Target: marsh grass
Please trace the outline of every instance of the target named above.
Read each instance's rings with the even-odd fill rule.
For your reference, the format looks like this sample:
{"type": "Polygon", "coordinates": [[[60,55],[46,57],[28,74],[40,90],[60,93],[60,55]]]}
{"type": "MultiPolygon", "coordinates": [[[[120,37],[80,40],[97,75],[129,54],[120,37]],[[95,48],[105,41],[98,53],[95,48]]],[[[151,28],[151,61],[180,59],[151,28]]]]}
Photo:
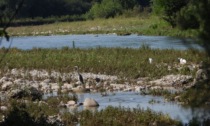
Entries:
{"type": "MultiPolygon", "coordinates": [[[[164,97],[166,99],[164,100],[170,101],[174,101],[175,99],[174,98],[182,93],[180,92],[174,92],[172,93],[171,91],[164,89],[154,89],[156,90],[152,89],[154,90],[149,90],[147,93],[147,95],[160,96],[164,97]]],[[[156,101],[153,99],[150,101],[148,102],[154,104],[152,103],[157,103],[160,101],[156,101]]]]}
{"type": "Polygon", "coordinates": [[[108,126],[125,126],[129,125],[138,126],[147,126],[155,124],[156,125],[166,126],[175,125],[180,125],[180,122],[172,120],[170,117],[161,113],[155,112],[149,109],[145,110],[138,108],[132,109],[120,107],[112,107],[110,106],[105,109],[100,111],[93,112],[89,111],[82,111],[81,113],[81,117],[80,124],[83,126],[95,126],[99,125],[108,126]]]}
{"type": "Polygon", "coordinates": [[[150,15],[152,16],[130,17],[123,17],[123,16],[115,18],[103,19],[99,19],[83,21],[69,22],[59,22],[51,24],[47,24],[34,26],[30,26],[10,27],[8,30],[8,34],[9,32],[11,36],[28,36],[33,35],[37,36],[38,35],[48,35],[63,34],[61,35],[70,34],[100,34],[115,33],[120,35],[135,33],[133,34],[148,35],[158,35],[171,36],[190,37],[194,37],[196,36],[198,31],[194,30],[190,30],[182,31],[178,29],[173,28],[166,22],[160,18],[156,16],[150,15]]]}
{"type": "MultiPolygon", "coordinates": [[[[3,59],[0,64],[0,68],[2,71],[15,68],[28,70],[33,69],[44,69],[48,71],[56,70],[62,73],[67,72],[73,72],[73,66],[80,66],[80,72],[90,72],[100,74],[116,75],[123,78],[134,78],[145,77],[158,78],[165,75],[172,74],[187,74],[194,75],[196,70],[189,70],[187,65],[193,65],[197,64],[201,61],[209,62],[209,58],[206,58],[206,54],[203,52],[192,50],[182,50],[164,49],[166,50],[152,49],[144,46],[138,49],[125,48],[107,48],[85,49],[80,49],[76,48],[74,49],[66,47],[62,49],[43,49],[35,48],[31,50],[19,50],[15,48],[9,50],[9,51],[3,59]],[[183,65],[179,65],[178,57],[181,57],[187,60],[187,64],[183,65]],[[148,58],[153,58],[152,64],[149,63],[148,58]],[[170,67],[170,70],[167,68],[170,67]]],[[[0,57],[3,57],[6,52],[6,49],[0,49],[0,57]]]]}
{"type": "MultiPolygon", "coordinates": [[[[116,107],[108,106],[108,107],[102,110],[98,111],[92,111],[88,110],[78,111],[74,113],[69,112],[65,112],[60,114],[62,122],[66,126],[78,125],[83,126],[99,126],[97,125],[104,126],[125,126],[129,125],[142,126],[155,125],[168,126],[177,125],[175,126],[181,125],[181,122],[172,119],[167,115],[164,114],[160,112],[155,112],[150,109],[141,109],[140,107],[131,109],[131,108],[116,107]]],[[[56,107],[51,108],[50,106],[43,107],[33,103],[27,103],[27,104],[14,101],[13,101],[11,105],[11,109],[9,111],[6,115],[5,121],[0,123],[1,126],[12,125],[18,125],[16,126],[26,125],[31,124],[29,125],[35,126],[39,125],[48,126],[48,125],[52,126],[47,120],[48,115],[58,115],[55,113],[50,113],[47,111],[52,111],[52,109],[56,109],[56,107]]],[[[59,124],[53,124],[57,126],[59,124]]]]}

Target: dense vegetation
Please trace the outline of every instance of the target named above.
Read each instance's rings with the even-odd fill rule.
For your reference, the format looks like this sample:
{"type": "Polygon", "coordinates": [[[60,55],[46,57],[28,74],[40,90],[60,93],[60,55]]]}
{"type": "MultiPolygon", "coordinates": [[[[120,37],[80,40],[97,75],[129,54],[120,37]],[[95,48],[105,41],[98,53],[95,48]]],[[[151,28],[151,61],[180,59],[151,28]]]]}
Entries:
{"type": "Polygon", "coordinates": [[[208,23],[210,22],[210,14],[209,16],[210,10],[209,11],[210,5],[210,0],[164,0],[153,0],[153,11],[163,17],[166,21],[170,23],[172,27],[178,27],[182,29],[182,30],[191,29],[198,29],[200,33],[200,38],[202,38],[203,42],[204,45],[208,52],[209,52],[209,42],[208,42],[210,39],[210,27],[208,23]]]}
{"type": "MultiPolygon", "coordinates": [[[[22,6],[20,11],[17,15],[17,19],[24,18],[28,18],[32,19],[37,18],[46,18],[55,17],[54,20],[63,17],[62,19],[66,19],[67,21],[70,17],[74,16],[74,19],[81,19],[85,20],[83,15],[88,14],[87,18],[94,17],[104,17],[106,18],[116,16],[116,15],[121,13],[126,10],[132,9],[135,7],[140,7],[140,6],[144,7],[149,5],[149,4],[148,0],[113,0],[63,0],[25,0],[23,5],[22,6]]],[[[6,15],[10,15],[11,13],[15,11],[16,6],[18,5],[21,0],[14,1],[12,0],[1,0],[0,3],[1,9],[6,15]]]]}

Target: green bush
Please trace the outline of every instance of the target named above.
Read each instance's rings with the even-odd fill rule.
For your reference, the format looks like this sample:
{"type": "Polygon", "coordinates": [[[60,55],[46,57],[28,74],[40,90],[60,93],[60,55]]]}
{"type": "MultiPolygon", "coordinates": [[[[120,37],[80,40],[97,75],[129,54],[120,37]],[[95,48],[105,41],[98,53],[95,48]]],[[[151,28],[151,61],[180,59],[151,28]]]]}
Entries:
{"type": "Polygon", "coordinates": [[[116,1],[110,0],[104,0],[100,3],[95,3],[92,7],[88,14],[88,18],[107,18],[116,16],[117,14],[121,14],[122,10],[122,5],[118,2],[120,1],[114,0],[116,1]]]}

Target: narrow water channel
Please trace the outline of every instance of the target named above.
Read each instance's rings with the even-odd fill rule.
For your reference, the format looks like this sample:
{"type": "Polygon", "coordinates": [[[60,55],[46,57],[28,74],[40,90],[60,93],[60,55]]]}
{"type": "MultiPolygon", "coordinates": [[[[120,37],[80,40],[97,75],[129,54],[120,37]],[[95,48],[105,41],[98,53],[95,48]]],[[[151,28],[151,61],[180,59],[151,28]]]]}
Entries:
{"type": "Polygon", "coordinates": [[[74,48],[72,47],[85,49],[92,48],[104,47],[111,48],[119,47],[122,48],[138,48],[142,46],[142,45],[146,45],[150,47],[150,48],[167,49],[179,49],[181,50],[191,48],[201,49],[201,48],[194,40],[190,39],[186,39],[173,37],[161,36],[141,36],[134,34],[127,36],[118,36],[114,34],[102,34],[96,35],[90,34],[87,34],[83,35],[67,35],[45,36],[35,36],[15,37],[11,37],[10,41],[8,43],[4,38],[0,44],[0,48],[4,47],[6,48],[10,47],[14,47],[20,49],[26,50],[34,48],[60,48],[65,47],[74,48]]]}
{"type": "MultiPolygon", "coordinates": [[[[198,119],[202,120],[209,117],[210,109],[199,108],[195,108],[185,107],[174,102],[169,102],[165,101],[163,97],[160,97],[148,95],[140,95],[140,93],[134,92],[115,92],[114,94],[112,93],[108,94],[108,96],[106,96],[102,97],[100,93],[85,93],[77,94],[78,96],[78,103],[80,103],[84,102],[85,98],[92,98],[96,100],[99,104],[99,107],[83,108],[85,107],[81,106],[77,108],[74,107],[70,108],[63,108],[62,107],[61,112],[66,112],[66,111],[70,112],[74,112],[76,110],[80,111],[81,110],[88,109],[92,111],[105,109],[106,107],[111,106],[115,107],[134,108],[150,109],[156,112],[160,112],[166,114],[168,114],[171,118],[179,120],[184,124],[189,123],[190,120],[194,117],[198,118],[198,119]],[[155,101],[152,104],[151,101],[155,101]]],[[[44,99],[50,96],[57,96],[56,92],[53,94],[48,94],[44,95],[44,99]]]]}

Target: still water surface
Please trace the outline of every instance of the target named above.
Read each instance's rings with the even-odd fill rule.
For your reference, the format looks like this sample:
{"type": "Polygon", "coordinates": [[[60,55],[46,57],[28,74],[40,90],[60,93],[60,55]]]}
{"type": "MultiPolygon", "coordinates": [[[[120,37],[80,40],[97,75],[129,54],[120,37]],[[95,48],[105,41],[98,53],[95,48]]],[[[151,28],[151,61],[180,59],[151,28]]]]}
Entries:
{"type": "MultiPolygon", "coordinates": [[[[105,109],[106,107],[111,106],[118,107],[131,108],[140,108],[145,110],[149,108],[150,109],[157,112],[161,112],[165,114],[168,114],[171,118],[179,120],[184,124],[188,123],[194,116],[200,120],[206,119],[204,118],[209,118],[210,109],[198,108],[183,107],[183,106],[178,104],[174,102],[167,102],[161,97],[146,95],[140,95],[139,93],[135,92],[116,92],[113,94],[111,93],[106,96],[102,97],[100,93],[85,93],[77,94],[78,98],[78,103],[82,103],[86,98],[92,98],[96,100],[99,104],[99,107],[94,107],[86,108],[82,106],[81,106],[77,108],[74,107],[66,108],[61,109],[61,112],[66,112],[66,111],[70,112],[74,112],[74,111],[87,109],[92,111],[105,109]],[[151,102],[152,100],[156,102],[152,103],[151,102]]],[[[44,98],[46,98],[50,96],[57,96],[57,93],[54,92],[53,94],[46,94],[45,93],[44,98]]]]}
{"type": "Polygon", "coordinates": [[[35,48],[57,48],[68,47],[72,48],[73,46],[73,41],[74,43],[74,47],[79,48],[86,49],[91,48],[104,47],[111,48],[115,47],[128,48],[138,48],[142,46],[143,45],[147,45],[152,48],[167,49],[182,49],[180,50],[186,49],[190,47],[197,48],[201,48],[199,45],[195,44],[195,41],[191,39],[185,39],[172,37],[160,36],[141,36],[134,34],[127,36],[118,36],[114,34],[103,34],[95,35],[91,34],[87,34],[85,35],[67,35],[45,36],[37,36],[15,37],[11,37],[10,41],[8,43],[4,38],[2,41],[0,47],[14,47],[25,50],[35,48]]]}

